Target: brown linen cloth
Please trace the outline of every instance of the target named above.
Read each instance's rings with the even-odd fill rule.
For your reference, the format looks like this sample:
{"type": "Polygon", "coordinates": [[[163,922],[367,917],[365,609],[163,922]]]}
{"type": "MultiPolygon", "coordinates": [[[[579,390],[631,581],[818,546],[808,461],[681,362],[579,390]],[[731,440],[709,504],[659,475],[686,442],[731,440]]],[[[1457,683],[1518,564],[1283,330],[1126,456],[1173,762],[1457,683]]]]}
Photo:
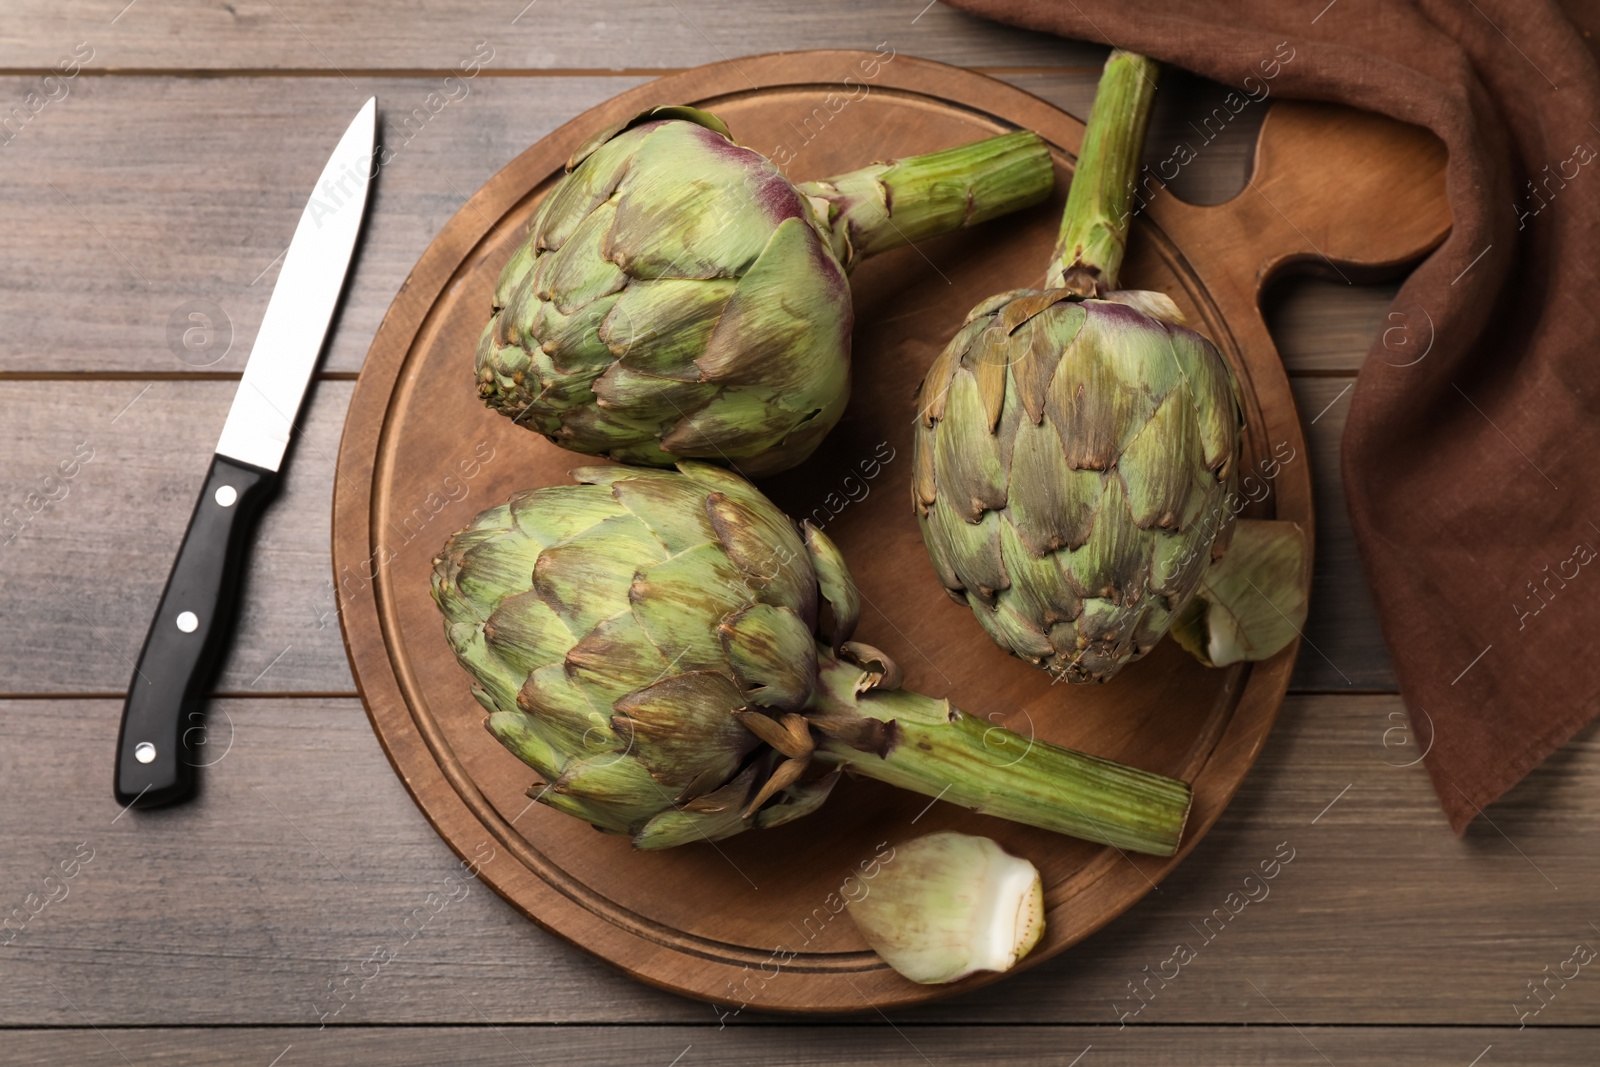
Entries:
{"type": "Polygon", "coordinates": [[[1272,83],[1273,94],[1346,103],[1432,129],[1448,147],[1447,188],[1455,226],[1444,245],[1415,270],[1396,298],[1389,321],[1405,328],[1376,342],[1357,380],[1343,444],[1343,474],[1351,521],[1419,748],[1450,823],[1457,832],[1600,712],[1600,417],[1600,88],[1590,28],[1600,23],[1600,4],[1559,6],[1539,0],[952,0],[954,6],[1004,22],[1129,49],[1238,87],[1286,40],[1295,52],[1272,83]]]}

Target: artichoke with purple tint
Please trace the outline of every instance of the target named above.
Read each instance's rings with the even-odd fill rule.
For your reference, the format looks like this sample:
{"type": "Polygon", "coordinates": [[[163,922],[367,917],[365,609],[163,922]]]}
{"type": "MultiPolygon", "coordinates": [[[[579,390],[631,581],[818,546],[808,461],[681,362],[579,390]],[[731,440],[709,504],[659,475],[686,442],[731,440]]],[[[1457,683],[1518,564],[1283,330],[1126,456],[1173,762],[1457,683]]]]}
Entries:
{"type": "Polygon", "coordinates": [[[767,157],[736,143],[716,116],[690,107],[657,107],[604,131],[579,148],[534,215],[527,238],[503,269],[494,296],[494,313],[481,337],[474,366],[479,395],[488,406],[566,448],[636,464],[668,467],[679,458],[703,458],[759,475],[791,467],[809,455],[841,416],[848,397],[853,314],[848,274],[863,258],[1044,201],[1054,184],[1051,154],[1037,135],[1021,131],[929,154],[869,166],[828,180],[792,184],[767,157]]]}
{"type": "Polygon", "coordinates": [[[1241,451],[1241,416],[1237,384],[1224,358],[1204,336],[1190,328],[1167,295],[1116,287],[1128,232],[1132,185],[1153,94],[1156,64],[1135,54],[1112,52],[1093,105],[1045,289],[1005,292],[978,305],[928,371],[919,396],[920,419],[914,433],[913,501],[935,570],[949,594],[970,609],[997,644],[1069,681],[1103,681],[1150,651],[1189,604],[1209,567],[1228,544],[1235,509],[1229,502],[1241,451]]]}

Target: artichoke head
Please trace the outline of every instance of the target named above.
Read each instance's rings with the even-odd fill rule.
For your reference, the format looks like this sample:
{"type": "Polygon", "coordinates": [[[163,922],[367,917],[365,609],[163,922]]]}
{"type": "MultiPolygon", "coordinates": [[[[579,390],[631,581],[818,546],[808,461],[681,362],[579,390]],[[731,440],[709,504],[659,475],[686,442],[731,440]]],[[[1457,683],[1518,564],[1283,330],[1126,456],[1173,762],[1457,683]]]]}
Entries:
{"type": "Polygon", "coordinates": [[[1236,478],[1241,420],[1236,384],[1226,362],[1207,338],[1186,327],[1172,300],[1157,292],[1121,291],[1090,299],[1062,289],[1008,292],[979,305],[933,364],[921,388],[914,452],[913,498],[929,554],[946,592],[973,612],[997,644],[1071,682],[1103,681],[1151,650],[1195,593],[1206,568],[1227,544],[1234,511],[1224,502],[1236,478]]]}
{"type": "Polygon", "coordinates": [[[736,144],[716,116],[690,107],[661,107],[604,131],[580,148],[539,206],[526,240],[504,268],[494,295],[494,315],[481,336],[475,362],[479,395],[488,405],[566,448],[635,464],[669,466],[678,458],[709,458],[757,475],[791,467],[809,455],[840,417],[848,397],[852,312],[846,269],[852,255],[846,230],[836,233],[827,226],[828,201],[805,196],[761,154],[736,144]]]}
{"type": "Polygon", "coordinates": [[[801,531],[746,481],[720,468],[685,462],[679,472],[607,467],[574,471],[579,483],[524,491],[453,536],[435,563],[433,590],[451,647],[472,678],[491,733],[543,777],[529,795],[608,831],[626,834],[641,848],[660,848],[786,822],[821,805],[838,775],[808,763],[814,744],[804,715],[818,677],[817,623],[821,598],[830,604],[836,641],[848,637],[859,611],[853,585],[832,545],[816,530],[801,531]]]}

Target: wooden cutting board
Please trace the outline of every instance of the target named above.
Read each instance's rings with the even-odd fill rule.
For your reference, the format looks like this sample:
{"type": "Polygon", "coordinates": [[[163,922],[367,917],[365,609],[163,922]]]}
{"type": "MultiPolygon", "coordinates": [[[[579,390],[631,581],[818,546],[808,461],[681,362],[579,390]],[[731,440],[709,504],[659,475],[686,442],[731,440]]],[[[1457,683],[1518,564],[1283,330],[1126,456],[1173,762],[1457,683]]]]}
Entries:
{"type": "MultiPolygon", "coordinates": [[[[373,725],[395,768],[436,830],[495,890],[534,921],[644,981],[736,1011],[852,1012],[928,1001],[993,980],[993,974],[938,988],[901,980],[864,946],[835,894],[868,891],[879,851],[929,831],[954,829],[990,835],[1041,868],[1047,893],[1047,931],[1029,966],[1064,950],[1128,908],[1175,866],[1217,819],[1259,751],[1288,685],[1297,647],[1256,666],[1207,671],[1169,642],[1101,688],[1063,686],[993,646],[967,611],[946,599],[926,558],[908,500],[914,391],[928,364],[977,300],[998,291],[1041,283],[1083,124],[1033,96],[977,74],[909,57],[835,51],[744,58],[671,76],[623,94],[568,123],[519,156],[474,195],[426,250],[381,324],[354,393],[339,456],[332,548],[347,650],[373,725]],[[429,596],[431,560],[450,534],[518,489],[563,482],[579,458],[485,410],[475,395],[471,361],[497,276],[570,152],[594,131],[655,104],[691,103],[720,114],[740,141],[770,154],[794,181],[827,176],[879,159],[942,148],[1022,126],[1039,132],[1055,149],[1059,192],[1049,204],[977,230],[926,242],[865,263],[851,279],[857,310],[854,398],[844,419],[808,464],[762,484],[781,508],[822,525],[843,549],[864,595],[859,638],[883,648],[905,668],[907,685],[1028,734],[1192,781],[1196,800],[1181,854],[1169,860],[1137,856],[1014,825],[864,781],[843,782],[820,812],[785,827],[649,854],[526,799],[534,774],[489,737],[429,596]]],[[[1263,283],[1288,264],[1332,261],[1349,271],[1403,264],[1436,245],[1448,230],[1441,146],[1426,133],[1360,112],[1320,105],[1276,104],[1264,120],[1252,184],[1229,204],[1200,208],[1157,194],[1134,227],[1125,284],[1167,291],[1228,358],[1243,385],[1247,426],[1244,471],[1258,470],[1250,514],[1312,524],[1310,465],[1288,382],[1257,307],[1263,283]],[[1258,467],[1275,455],[1283,462],[1270,479],[1258,467]]]]}

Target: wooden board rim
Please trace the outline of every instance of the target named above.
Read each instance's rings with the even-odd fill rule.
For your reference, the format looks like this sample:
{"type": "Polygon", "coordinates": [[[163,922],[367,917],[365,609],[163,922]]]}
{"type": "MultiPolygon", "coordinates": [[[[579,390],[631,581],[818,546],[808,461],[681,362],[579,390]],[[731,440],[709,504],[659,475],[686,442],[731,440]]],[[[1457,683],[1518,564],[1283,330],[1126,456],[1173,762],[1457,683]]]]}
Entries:
{"type": "MultiPolygon", "coordinates": [[[[379,462],[389,405],[431,309],[493,227],[482,219],[496,217],[539,189],[519,185],[520,173],[560,162],[593,128],[659,100],[719,100],[751,90],[819,84],[814,72],[825,63],[842,67],[872,54],[833,51],[752,57],[691,70],[635,88],[560,127],[499,172],[458,211],[426,250],[383,319],[354,392],[341,445],[334,501],[334,572],[336,585],[343,568],[371,558],[370,518],[382,497],[379,462]]],[[[392,662],[384,637],[391,620],[376,579],[347,601],[340,597],[342,632],[363,702],[388,757],[423,812],[452,848],[467,859],[470,838],[494,832],[472,809],[486,804],[480,793],[473,803],[451,784],[405,696],[405,669],[392,662]]],[[[1218,735],[1197,739],[1196,814],[1179,854],[1168,861],[1132,860],[1135,876],[1146,884],[1117,908],[1104,912],[1081,937],[1117,916],[1181,861],[1216,820],[1258,752],[1288,685],[1295,647],[1264,664],[1237,669],[1240,697],[1218,735]]],[[[641,935],[599,918],[547,882],[531,888],[514,872],[486,867],[482,875],[503,897],[546,929],[600,956],[637,978],[670,991],[716,1001],[715,982],[685,982],[659,954],[698,956],[723,966],[730,946],[718,943],[723,959],[712,959],[682,940],[639,950],[641,935]]],[[[1024,91],[957,68],[902,55],[884,87],[942,100],[928,87],[969,88],[962,99],[990,101],[987,107],[958,104],[1004,125],[1069,126],[1073,135],[1055,146],[1069,157],[1082,125],[1024,91]]],[[[759,1010],[830,1013],[902,1006],[970,989],[1003,976],[987,974],[949,987],[917,987],[908,994],[856,1005],[840,1002],[751,1002],[759,1010]]],[[[786,969],[814,973],[884,969],[871,953],[829,954],[835,967],[786,969]]],[[[1303,507],[1293,516],[1310,530],[1309,476],[1301,465],[1303,507]]],[[[1252,323],[1229,322],[1267,338],[1258,316],[1252,323]]],[[[1026,963],[1039,963],[1066,945],[1039,950],[1026,963]]],[[[1304,451],[1298,419],[1291,419],[1293,445],[1304,451]]],[[[1286,400],[1289,386],[1279,367],[1277,387],[1286,400]]],[[[1151,215],[1159,226],[1162,213],[1152,204],[1151,215]]],[[[1121,863],[1109,849],[1102,862],[1121,863]]]]}

